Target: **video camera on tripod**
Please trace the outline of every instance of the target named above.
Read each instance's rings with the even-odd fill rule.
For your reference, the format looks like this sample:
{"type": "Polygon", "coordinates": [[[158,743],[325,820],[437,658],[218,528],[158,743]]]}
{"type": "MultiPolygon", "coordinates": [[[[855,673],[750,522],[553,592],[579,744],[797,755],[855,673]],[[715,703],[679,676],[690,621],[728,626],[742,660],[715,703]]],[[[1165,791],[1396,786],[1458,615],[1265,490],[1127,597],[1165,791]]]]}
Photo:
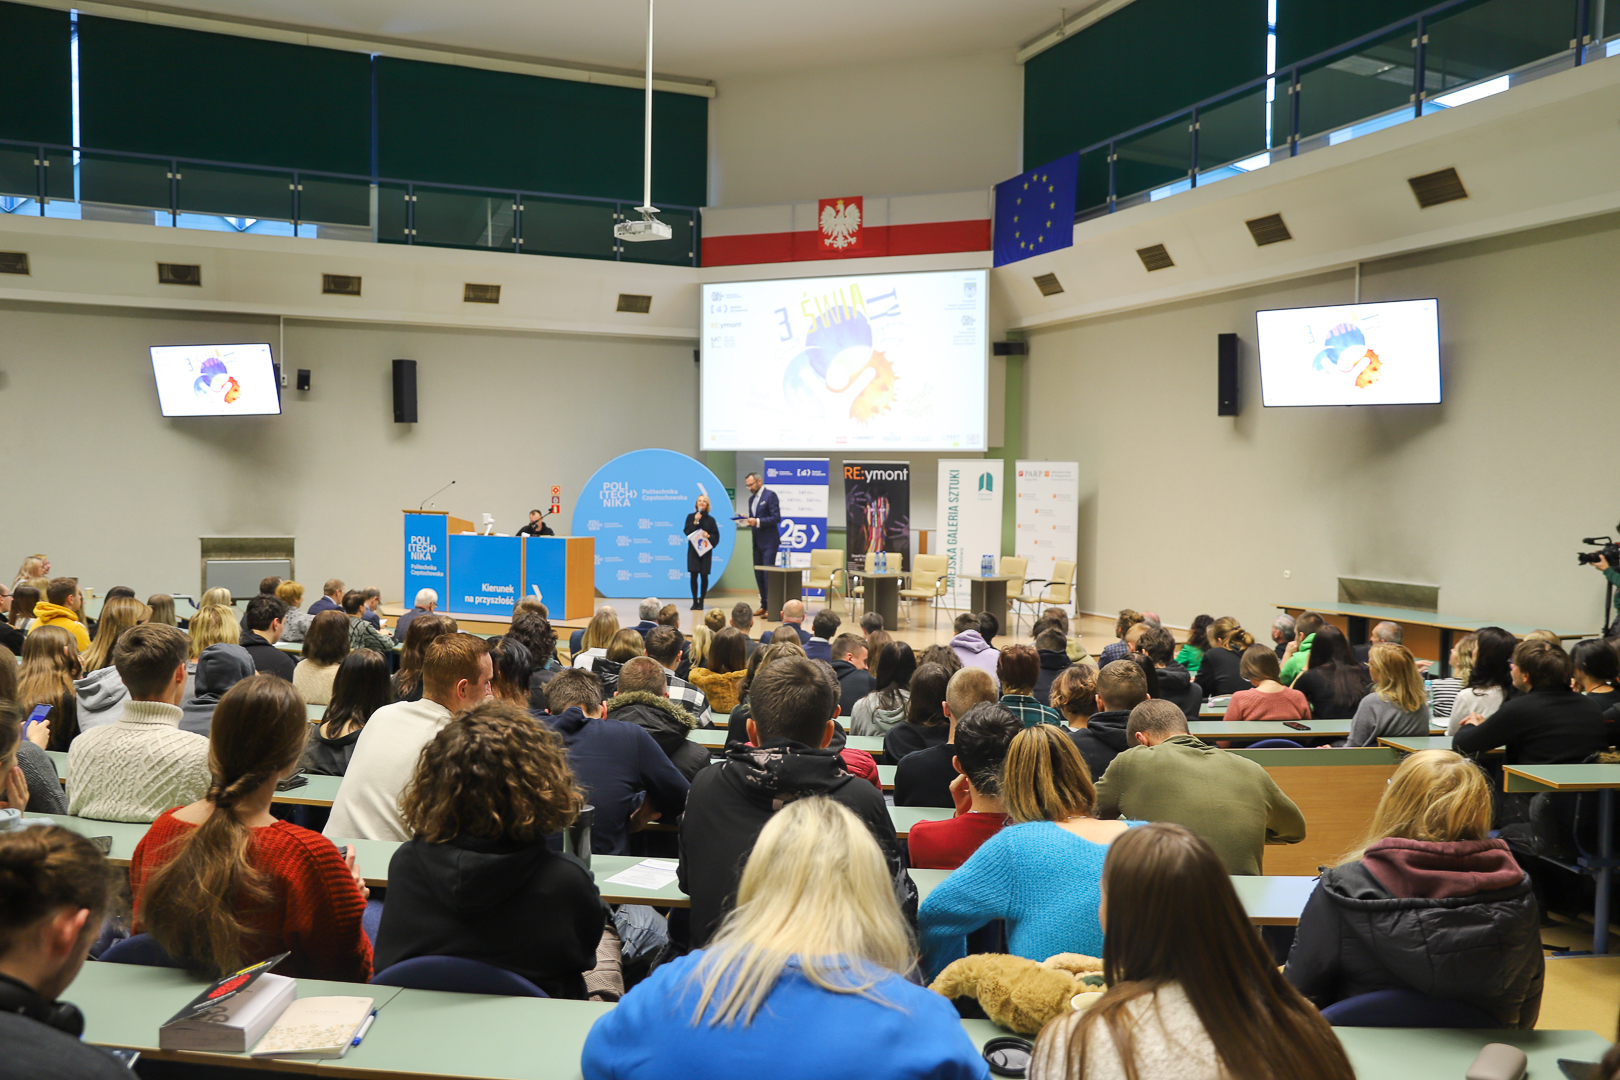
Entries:
{"type": "Polygon", "coordinates": [[[1581,544],[1600,546],[1600,550],[1577,552],[1577,565],[1589,565],[1598,563],[1602,559],[1606,559],[1611,568],[1620,569],[1620,546],[1609,536],[1582,538],[1581,544]]]}

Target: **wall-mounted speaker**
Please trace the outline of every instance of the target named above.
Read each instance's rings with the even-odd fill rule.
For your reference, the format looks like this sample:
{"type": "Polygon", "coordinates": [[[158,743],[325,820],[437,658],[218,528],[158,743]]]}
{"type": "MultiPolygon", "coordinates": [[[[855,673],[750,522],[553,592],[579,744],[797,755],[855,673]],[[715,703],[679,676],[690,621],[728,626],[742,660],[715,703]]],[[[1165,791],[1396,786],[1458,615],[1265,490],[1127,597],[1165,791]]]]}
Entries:
{"type": "Polygon", "coordinates": [[[394,421],[398,423],[416,423],[418,419],[417,396],[417,362],[409,359],[394,359],[392,363],[392,374],[394,421]]]}
{"type": "Polygon", "coordinates": [[[1218,334],[1218,391],[1217,412],[1219,416],[1239,416],[1238,360],[1238,335],[1234,333],[1218,334]]]}
{"type": "Polygon", "coordinates": [[[311,388],[311,373],[310,369],[297,369],[296,374],[296,388],[300,391],[309,391],[311,388]]]}

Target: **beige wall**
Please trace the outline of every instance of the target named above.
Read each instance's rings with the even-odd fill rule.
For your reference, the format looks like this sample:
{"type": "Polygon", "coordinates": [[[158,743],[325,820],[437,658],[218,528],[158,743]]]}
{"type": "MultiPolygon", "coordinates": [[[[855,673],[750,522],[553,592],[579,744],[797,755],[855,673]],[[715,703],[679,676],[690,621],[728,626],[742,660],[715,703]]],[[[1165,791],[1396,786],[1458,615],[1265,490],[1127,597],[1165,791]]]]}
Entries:
{"type": "Polygon", "coordinates": [[[145,593],[198,588],[198,536],[295,535],[298,574],[306,585],[334,576],[398,597],[402,570],[400,513],[452,478],[458,485],[437,499],[438,507],[471,519],[490,511],[504,531],[515,529],[555,482],[562,486],[566,523],[582,486],[597,466],[619,453],[655,444],[690,453],[696,449],[697,382],[690,343],[288,321],[283,357],[287,367],[312,370],[312,391],[286,390],[280,417],[164,419],[160,416],[147,351],[149,344],[277,340],[275,319],[0,302],[0,404],[10,436],[8,506],[0,516],[0,551],[8,574],[25,553],[45,550],[57,568],[99,588],[123,583],[145,593]],[[396,426],[391,418],[391,358],[417,359],[421,423],[396,426]]]}
{"type": "Polygon", "coordinates": [[[943,59],[933,58],[720,80],[717,95],[709,104],[710,204],[716,206],[766,204],[844,195],[915,193],[986,188],[1020,171],[1023,72],[1010,50],[943,59]]]}
{"type": "Polygon", "coordinates": [[[1032,334],[1027,393],[1027,454],[1081,460],[1080,599],[1085,609],[1151,608],[1180,626],[1199,613],[1236,615],[1264,641],[1275,603],[1334,599],[1339,575],[1439,585],[1443,612],[1575,630],[1598,626],[1604,582],[1573,559],[1580,537],[1613,531],[1620,509],[1610,450],[1614,427],[1614,267],[1620,264],[1620,216],[1609,216],[1367,264],[1363,272],[1363,300],[1440,298],[1444,404],[1379,408],[1264,409],[1260,406],[1254,316],[1256,309],[1348,302],[1354,293],[1350,271],[1083,322],[1032,334]],[[1242,414],[1234,419],[1215,416],[1216,334],[1240,334],[1242,414]]]}

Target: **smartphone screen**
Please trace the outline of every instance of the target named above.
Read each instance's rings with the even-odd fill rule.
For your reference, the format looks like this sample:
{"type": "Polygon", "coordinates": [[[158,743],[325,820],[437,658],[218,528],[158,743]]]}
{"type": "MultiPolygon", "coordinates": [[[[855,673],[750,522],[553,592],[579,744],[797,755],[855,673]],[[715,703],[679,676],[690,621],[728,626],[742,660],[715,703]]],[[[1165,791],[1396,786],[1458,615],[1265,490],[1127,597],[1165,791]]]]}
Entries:
{"type": "Polygon", "coordinates": [[[1309,731],[1312,729],[1307,725],[1297,721],[1283,721],[1284,725],[1292,729],[1303,731],[1309,731]]]}
{"type": "Polygon", "coordinates": [[[39,704],[34,706],[32,710],[22,726],[21,735],[25,738],[29,729],[35,722],[45,722],[54,707],[48,704],[39,704]]]}

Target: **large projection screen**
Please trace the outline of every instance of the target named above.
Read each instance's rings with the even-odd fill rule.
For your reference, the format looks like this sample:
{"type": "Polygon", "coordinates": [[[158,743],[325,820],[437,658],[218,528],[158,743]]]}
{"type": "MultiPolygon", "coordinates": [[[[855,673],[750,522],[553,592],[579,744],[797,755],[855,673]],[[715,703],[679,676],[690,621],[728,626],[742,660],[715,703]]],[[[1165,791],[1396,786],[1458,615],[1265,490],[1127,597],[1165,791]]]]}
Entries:
{"type": "Polygon", "coordinates": [[[985,448],[987,376],[986,271],[981,270],[878,274],[708,284],[702,288],[701,447],[706,450],[842,451],[851,450],[981,451],[985,448]]]}

